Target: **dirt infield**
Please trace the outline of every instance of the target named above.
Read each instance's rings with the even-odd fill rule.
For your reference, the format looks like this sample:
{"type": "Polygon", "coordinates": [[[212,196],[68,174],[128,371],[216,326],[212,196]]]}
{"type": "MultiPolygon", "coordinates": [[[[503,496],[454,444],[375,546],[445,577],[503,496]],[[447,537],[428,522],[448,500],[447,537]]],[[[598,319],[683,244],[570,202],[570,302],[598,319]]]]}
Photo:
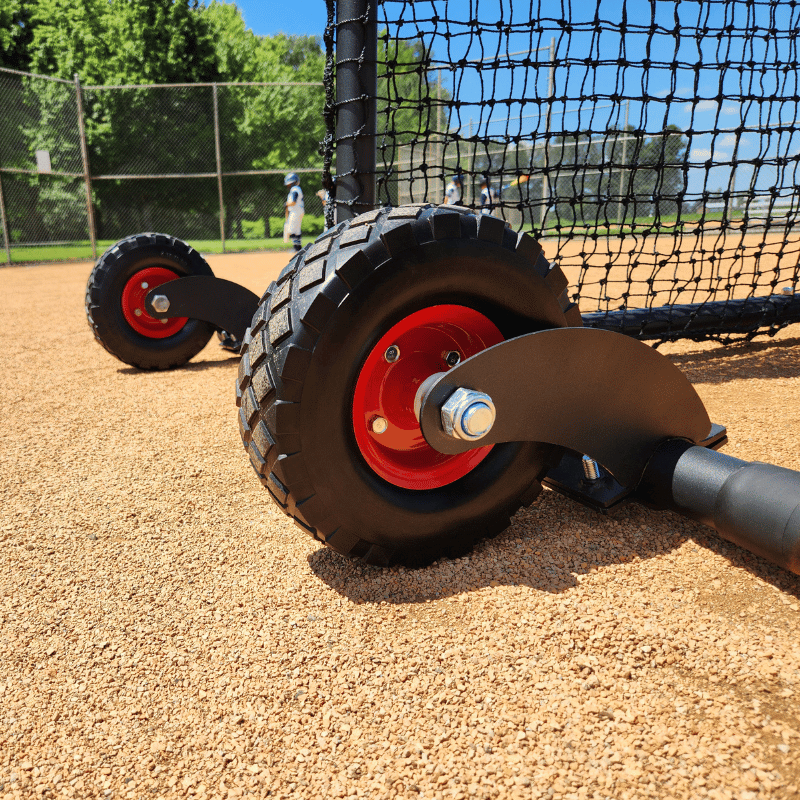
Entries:
{"type": "Polygon", "coordinates": [[[779,292],[783,286],[792,285],[798,289],[797,272],[800,255],[800,239],[788,241],[779,233],[735,233],[731,231],[712,232],[705,230],[700,237],[691,234],[628,235],[622,238],[608,237],[566,240],[560,243],[553,239],[544,239],[545,252],[560,265],[573,287],[584,284],[580,301],[582,312],[619,308],[627,292],[627,307],[655,306],[764,296],[779,292]]]}
{"type": "MultiPolygon", "coordinates": [[[[319,546],[280,515],[253,475],[237,431],[233,389],[238,360],[211,343],[191,364],[172,373],[141,373],[116,361],[94,342],[82,309],[88,263],[0,269],[0,306],[6,334],[0,353],[0,459],[0,797],[139,797],[402,798],[800,798],[800,580],[737,548],[693,522],[634,506],[605,519],[547,490],[505,533],[464,558],[416,571],[361,567],[319,546]]],[[[683,342],[662,348],[694,382],[713,419],[728,426],[730,455],[800,469],[800,327],[792,326],[773,339],[727,348],[683,342]]],[[[289,258],[285,255],[259,254],[208,258],[216,273],[261,292],[289,258]]]]}

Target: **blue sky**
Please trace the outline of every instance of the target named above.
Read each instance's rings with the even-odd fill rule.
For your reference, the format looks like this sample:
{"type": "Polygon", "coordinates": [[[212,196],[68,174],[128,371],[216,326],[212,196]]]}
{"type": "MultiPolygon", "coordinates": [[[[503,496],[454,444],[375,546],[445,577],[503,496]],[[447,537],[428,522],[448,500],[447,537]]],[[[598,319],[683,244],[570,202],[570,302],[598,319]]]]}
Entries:
{"type": "Polygon", "coordinates": [[[315,35],[322,36],[327,19],[326,5],[325,0],[243,0],[235,4],[240,8],[246,24],[257,35],[271,35],[279,33],[294,35],[315,35]]]}
{"type": "MultiPolygon", "coordinates": [[[[531,0],[510,6],[502,0],[460,0],[456,2],[385,0],[379,8],[379,20],[398,20],[400,34],[412,37],[417,30],[438,34],[432,38],[435,61],[445,67],[461,58],[475,60],[503,54],[547,48],[555,36],[557,61],[567,58],[572,62],[569,69],[558,68],[555,73],[556,95],[567,99],[552,107],[551,130],[602,130],[623,125],[626,109],[634,126],[654,133],[670,122],[695,131],[690,144],[690,160],[699,166],[691,171],[690,190],[698,191],[705,160],[730,161],[737,136],[733,133],[702,133],[743,126],[738,142],[739,160],[799,149],[800,137],[792,133],[760,135],[749,130],[795,122],[800,116],[796,102],[782,103],[781,96],[798,94],[797,76],[770,71],[765,77],[754,70],[740,83],[740,75],[731,69],[723,77],[717,63],[727,58],[735,63],[750,60],[769,65],[777,60],[794,61],[798,53],[787,36],[774,38],[769,44],[759,36],[742,35],[755,25],[764,28],[774,25],[784,33],[797,27],[798,13],[787,4],[772,12],[765,2],[750,7],[742,0],[723,4],[685,0],[679,5],[658,0],[600,0],[599,4],[582,0],[531,0]],[[661,65],[649,70],[643,86],[643,71],[632,66],[622,74],[614,63],[591,70],[575,62],[585,55],[605,61],[620,56],[620,36],[608,30],[598,35],[591,30],[595,10],[601,19],[617,25],[625,12],[629,28],[623,44],[625,57],[632,63],[649,56],[661,65]],[[677,25],[689,29],[706,25],[713,31],[730,26],[734,35],[724,37],[725,49],[713,35],[698,41],[692,35],[678,41],[671,32],[677,25]],[[717,98],[745,93],[774,99],[770,105],[717,98]],[[514,24],[509,35],[490,30],[500,17],[514,24]],[[441,37],[444,25],[428,22],[437,13],[448,22],[449,44],[441,37]],[[569,100],[593,90],[601,97],[599,102],[569,100]],[[575,25],[571,34],[565,35],[558,21],[563,14],[575,25]],[[488,26],[477,39],[470,21],[477,19],[488,26]],[[615,90],[627,101],[614,103],[601,99],[615,90]],[[541,26],[537,33],[530,26],[531,15],[541,26]],[[676,71],[666,65],[673,59],[681,65],[676,71]],[[650,99],[645,105],[638,99],[644,91],[650,99]],[[653,22],[659,27],[655,33],[646,31],[653,22]]],[[[535,58],[541,67],[490,70],[469,68],[444,72],[443,82],[450,93],[466,103],[459,115],[450,116],[450,127],[485,134],[542,132],[543,118],[535,119],[540,107],[530,100],[547,95],[548,52],[541,49],[535,58]],[[477,104],[489,97],[503,98],[503,103],[490,110],[477,104]]],[[[327,17],[325,0],[242,0],[237,3],[247,24],[257,35],[284,34],[322,35],[327,17]]],[[[710,189],[727,186],[731,168],[719,167],[703,180],[710,189]]],[[[795,184],[794,175],[780,177],[764,168],[760,183],[795,184]]],[[[753,168],[743,164],[737,186],[748,183],[753,168]]]]}

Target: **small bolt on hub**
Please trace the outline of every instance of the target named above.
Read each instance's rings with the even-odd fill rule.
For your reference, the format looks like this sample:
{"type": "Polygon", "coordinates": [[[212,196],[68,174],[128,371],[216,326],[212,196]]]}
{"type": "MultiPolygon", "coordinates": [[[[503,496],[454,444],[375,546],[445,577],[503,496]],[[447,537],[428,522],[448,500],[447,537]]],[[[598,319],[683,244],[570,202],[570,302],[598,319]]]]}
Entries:
{"type": "Polygon", "coordinates": [[[456,366],[460,363],[461,357],[460,353],[457,351],[450,351],[445,354],[445,363],[451,368],[456,366]]]}
{"type": "Polygon", "coordinates": [[[400,355],[400,348],[396,345],[390,345],[385,352],[384,357],[387,363],[395,363],[399,359],[400,355]]]}
{"type": "Polygon", "coordinates": [[[371,422],[371,428],[373,432],[377,434],[381,434],[385,432],[388,427],[388,423],[386,419],[377,415],[371,422]]]}

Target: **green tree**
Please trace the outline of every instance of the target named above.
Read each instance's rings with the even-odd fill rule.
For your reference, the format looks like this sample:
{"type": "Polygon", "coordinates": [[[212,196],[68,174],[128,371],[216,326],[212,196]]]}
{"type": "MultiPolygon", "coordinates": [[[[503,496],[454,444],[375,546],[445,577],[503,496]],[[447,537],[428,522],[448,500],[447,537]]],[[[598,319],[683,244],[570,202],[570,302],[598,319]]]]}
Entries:
{"type": "Polygon", "coordinates": [[[36,0],[33,13],[34,28],[31,46],[31,65],[34,72],[70,79],[76,72],[86,84],[122,84],[212,81],[218,79],[218,68],[213,39],[203,18],[198,12],[196,0],[75,0],[67,4],[59,0],[36,0]]]}
{"type": "MultiPolygon", "coordinates": [[[[227,86],[219,88],[219,115],[226,122],[221,128],[221,151],[223,171],[274,170],[286,171],[318,166],[321,160],[317,150],[324,135],[323,109],[324,95],[322,87],[252,86],[227,86]]],[[[225,81],[260,82],[321,82],[324,66],[324,58],[318,37],[280,35],[269,37],[257,37],[247,28],[236,6],[214,1],[200,10],[214,37],[220,71],[225,81]]],[[[259,222],[259,235],[269,235],[270,217],[282,217],[284,195],[282,174],[271,176],[241,176],[225,182],[226,218],[231,236],[241,238],[259,222]]],[[[305,186],[307,209],[317,214],[318,201],[313,192],[318,186],[305,186]]]]}
{"type": "Polygon", "coordinates": [[[31,19],[32,9],[32,4],[23,0],[0,0],[0,67],[26,71],[30,69],[30,47],[33,36],[33,24],[31,19]]]}
{"type": "MultiPolygon", "coordinates": [[[[207,7],[188,0],[1,0],[0,11],[11,26],[1,41],[5,58],[13,49],[16,66],[71,81],[76,72],[83,86],[233,82],[321,82],[324,60],[318,37],[257,37],[247,28],[236,5],[213,0],[207,7]]],[[[85,90],[83,98],[90,166],[94,175],[214,173],[215,169],[214,105],[211,87],[85,90]]],[[[223,171],[288,170],[319,165],[318,145],[323,137],[323,87],[219,87],[217,91],[223,171]]],[[[111,238],[180,214],[184,228],[175,234],[205,238],[212,233],[219,210],[216,179],[94,181],[96,216],[100,235],[111,238]]],[[[8,120],[24,144],[26,167],[36,149],[48,149],[60,164],[71,163],[70,171],[80,171],[80,147],[76,136],[61,141],[59,127],[76,132],[74,91],[65,85],[33,81],[26,85],[26,124],[8,120]]],[[[225,177],[226,218],[234,222],[234,235],[241,235],[243,220],[264,219],[283,208],[282,175],[225,177]]],[[[50,179],[35,176],[24,179],[39,185],[50,179]]],[[[315,199],[312,186],[309,198],[313,212],[315,199]]]]}

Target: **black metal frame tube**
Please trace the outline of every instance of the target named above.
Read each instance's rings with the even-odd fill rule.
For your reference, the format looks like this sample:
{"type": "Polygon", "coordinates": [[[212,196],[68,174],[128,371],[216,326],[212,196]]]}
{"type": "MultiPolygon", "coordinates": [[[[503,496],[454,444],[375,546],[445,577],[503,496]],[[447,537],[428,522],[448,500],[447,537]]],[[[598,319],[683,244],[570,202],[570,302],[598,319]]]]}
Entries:
{"type": "Polygon", "coordinates": [[[800,321],[800,293],[786,294],[692,304],[676,304],[671,306],[603,312],[583,313],[583,326],[615,331],[641,340],[660,339],[701,338],[714,335],[755,332],[761,328],[792,323],[800,321]]]}
{"type": "Polygon", "coordinates": [[[773,465],[757,462],[748,462],[681,440],[670,440],[658,447],[650,461],[637,491],[641,498],[659,507],[670,509],[712,527],[724,538],[796,574],[800,574],[800,473],[773,465]]]}
{"type": "Polygon", "coordinates": [[[337,108],[336,135],[336,221],[342,221],[374,208],[376,203],[377,59],[377,0],[339,0],[337,4],[336,43],[336,104],[337,108]]]}

